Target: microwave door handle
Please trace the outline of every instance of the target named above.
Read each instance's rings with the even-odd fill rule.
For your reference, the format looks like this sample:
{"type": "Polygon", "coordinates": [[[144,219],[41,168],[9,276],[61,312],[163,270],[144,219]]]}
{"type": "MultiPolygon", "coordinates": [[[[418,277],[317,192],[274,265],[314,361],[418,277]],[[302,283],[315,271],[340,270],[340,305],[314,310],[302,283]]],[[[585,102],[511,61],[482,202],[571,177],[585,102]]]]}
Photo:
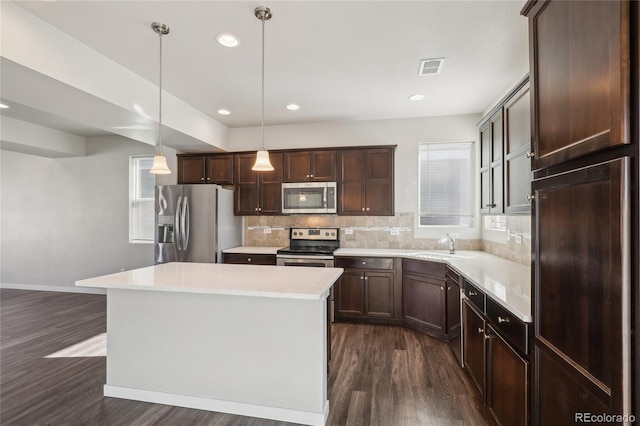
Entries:
{"type": "Polygon", "coordinates": [[[326,208],[327,208],[327,197],[328,187],[325,187],[323,191],[323,207],[326,208]]]}

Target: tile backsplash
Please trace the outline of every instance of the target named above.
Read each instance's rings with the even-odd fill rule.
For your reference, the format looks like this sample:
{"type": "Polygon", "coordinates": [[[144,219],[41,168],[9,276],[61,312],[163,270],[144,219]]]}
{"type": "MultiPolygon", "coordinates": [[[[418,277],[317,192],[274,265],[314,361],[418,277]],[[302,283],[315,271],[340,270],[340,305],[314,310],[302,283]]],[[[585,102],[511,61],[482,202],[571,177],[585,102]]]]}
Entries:
{"type": "MultiPolygon", "coordinates": [[[[404,249],[435,250],[444,250],[448,247],[437,239],[423,238],[414,238],[415,215],[411,213],[398,213],[394,216],[333,216],[329,215],[317,216],[296,215],[288,216],[245,216],[245,225],[244,246],[289,246],[289,227],[295,226],[324,227],[337,227],[343,230],[353,230],[351,234],[341,232],[341,246],[347,248],[404,249]]],[[[489,241],[482,239],[464,239],[456,240],[456,247],[460,250],[482,250],[516,262],[529,265],[530,261],[530,224],[527,231],[525,216],[519,216],[512,220],[507,219],[507,227],[512,232],[522,234],[524,244],[515,244],[515,237],[511,244],[504,242],[489,241]],[[528,232],[529,238],[524,236],[528,232]]]]}

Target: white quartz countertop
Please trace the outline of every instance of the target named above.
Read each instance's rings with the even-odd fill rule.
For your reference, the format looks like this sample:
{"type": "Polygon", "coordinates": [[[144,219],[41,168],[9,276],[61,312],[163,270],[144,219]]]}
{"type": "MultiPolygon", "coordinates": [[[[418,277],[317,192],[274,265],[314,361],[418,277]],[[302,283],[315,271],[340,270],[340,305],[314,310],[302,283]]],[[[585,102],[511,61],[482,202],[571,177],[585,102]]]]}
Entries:
{"type": "Polygon", "coordinates": [[[457,251],[452,256],[448,251],[430,250],[374,249],[341,248],[335,252],[335,256],[354,256],[399,257],[432,261],[446,263],[482,290],[495,301],[525,322],[532,322],[531,307],[531,282],[530,267],[513,262],[485,252],[475,251],[457,251]]]}
{"type": "Polygon", "coordinates": [[[178,292],[283,298],[296,299],[321,300],[327,297],[331,287],[342,274],[343,268],[288,267],[276,266],[177,262],[158,265],[107,275],[76,281],[76,286],[89,287],[178,292]]]}
{"type": "Polygon", "coordinates": [[[249,246],[240,246],[223,250],[223,253],[236,254],[259,254],[276,255],[278,250],[284,247],[271,247],[249,246]]]}

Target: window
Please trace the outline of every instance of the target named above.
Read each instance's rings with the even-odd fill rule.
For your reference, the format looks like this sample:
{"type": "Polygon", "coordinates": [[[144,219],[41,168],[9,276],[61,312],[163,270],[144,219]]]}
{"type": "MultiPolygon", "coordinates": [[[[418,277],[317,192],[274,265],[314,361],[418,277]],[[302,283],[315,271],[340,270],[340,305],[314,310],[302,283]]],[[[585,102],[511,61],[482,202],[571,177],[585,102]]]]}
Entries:
{"type": "Polygon", "coordinates": [[[129,168],[130,172],[129,183],[130,187],[129,194],[130,201],[129,208],[129,239],[130,243],[153,243],[154,239],[154,208],[155,186],[155,176],[149,172],[153,163],[153,156],[131,156],[129,168]]]}
{"type": "Polygon", "coordinates": [[[472,227],[474,218],[473,205],[473,142],[457,142],[455,143],[427,143],[419,145],[419,226],[445,226],[472,227]]]}

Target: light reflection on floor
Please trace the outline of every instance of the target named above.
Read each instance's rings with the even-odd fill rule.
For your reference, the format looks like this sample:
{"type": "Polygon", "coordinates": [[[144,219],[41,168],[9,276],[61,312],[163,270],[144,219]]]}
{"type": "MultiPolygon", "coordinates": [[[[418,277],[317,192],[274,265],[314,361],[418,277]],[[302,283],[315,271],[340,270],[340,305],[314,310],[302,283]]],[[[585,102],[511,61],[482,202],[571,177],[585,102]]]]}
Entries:
{"type": "Polygon", "coordinates": [[[95,357],[106,356],[106,341],[107,337],[106,333],[101,333],[86,340],[65,348],[44,357],[47,358],[81,357],[95,357]]]}

